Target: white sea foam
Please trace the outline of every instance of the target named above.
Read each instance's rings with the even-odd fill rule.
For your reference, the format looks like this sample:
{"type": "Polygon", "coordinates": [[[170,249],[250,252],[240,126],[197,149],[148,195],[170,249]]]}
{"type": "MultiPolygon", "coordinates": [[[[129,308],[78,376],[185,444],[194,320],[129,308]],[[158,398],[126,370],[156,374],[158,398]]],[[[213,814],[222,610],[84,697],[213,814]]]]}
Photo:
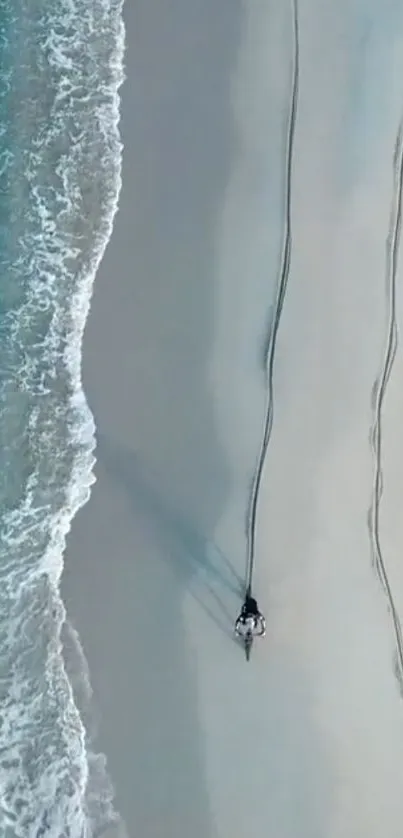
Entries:
{"type": "MultiPolygon", "coordinates": [[[[12,271],[24,270],[29,280],[19,301],[3,318],[3,334],[10,353],[4,352],[4,370],[11,369],[2,382],[2,405],[16,408],[32,458],[20,498],[5,511],[2,523],[2,599],[7,605],[7,621],[1,624],[3,716],[0,725],[0,815],[11,836],[90,837],[117,820],[112,803],[113,790],[107,775],[105,756],[93,753],[63,661],[61,632],[66,616],[59,589],[66,538],[76,511],[87,501],[94,478],[95,423],[83,391],[81,376],[81,347],[95,276],[113,227],[121,185],[121,145],[118,128],[119,114],[119,89],[123,79],[124,32],[121,1],[96,3],[98,15],[89,7],[86,19],[77,1],[67,0],[52,5],[46,24],[47,37],[44,46],[51,67],[61,72],[53,107],[54,122],[40,138],[34,138],[25,175],[30,187],[31,212],[36,223],[27,217],[27,236],[22,230],[12,271]],[[80,74],[73,56],[81,51],[91,25],[109,39],[104,51],[108,59],[105,85],[95,105],[97,131],[102,146],[103,198],[100,216],[96,219],[86,252],[81,251],[75,216],[81,148],[79,135],[59,157],[56,173],[60,187],[57,192],[53,182],[40,181],[41,150],[66,131],[62,119],[71,120],[75,84],[80,95],[80,74]],[[41,446],[41,464],[49,454],[49,477],[65,475],[64,485],[55,486],[50,478],[48,491],[38,495],[38,484],[47,480],[35,470],[35,445],[41,446]],[[65,465],[58,470],[52,463],[60,452],[53,448],[60,428],[64,431],[65,465]],[[42,405],[56,394],[61,400],[48,420],[42,405]],[[83,19],[87,26],[82,28],[83,39],[71,40],[83,19]],[[37,336],[33,335],[33,324],[41,326],[37,336]],[[18,358],[18,388],[14,367],[18,358]],[[69,85],[68,72],[75,77],[69,85]]],[[[88,90],[80,99],[81,107],[88,97],[88,90]]]]}

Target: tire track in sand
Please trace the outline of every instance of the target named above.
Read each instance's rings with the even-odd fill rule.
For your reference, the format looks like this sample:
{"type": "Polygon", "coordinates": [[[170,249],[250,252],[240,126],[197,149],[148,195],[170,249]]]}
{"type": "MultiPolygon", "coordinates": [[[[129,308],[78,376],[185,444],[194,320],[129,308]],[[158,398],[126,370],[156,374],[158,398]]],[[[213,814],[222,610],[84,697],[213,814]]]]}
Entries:
{"type": "Polygon", "coordinates": [[[374,459],[374,478],[371,504],[368,513],[368,526],[372,552],[373,564],[385,593],[392,618],[396,643],[395,670],[402,695],[403,695],[403,639],[401,626],[388,577],[382,552],[379,530],[380,505],[383,491],[382,456],[382,414],[383,404],[398,345],[396,314],[396,279],[401,231],[403,164],[403,120],[401,120],[397,135],[393,163],[394,183],[388,236],[386,246],[386,297],[388,316],[385,351],[382,366],[373,388],[373,422],[370,435],[370,441],[374,459]]]}
{"type": "Polygon", "coordinates": [[[273,319],[267,344],[266,365],[268,385],[264,427],[262,440],[252,484],[247,517],[247,557],[245,583],[246,590],[251,590],[255,556],[255,547],[257,506],[264,463],[273,425],[273,375],[276,344],[279,325],[289,277],[292,241],[291,232],[291,185],[293,153],[299,82],[299,43],[298,0],[293,0],[292,4],[293,18],[293,39],[294,43],[293,60],[292,89],[287,137],[285,185],[285,225],[281,267],[276,293],[273,319]]]}

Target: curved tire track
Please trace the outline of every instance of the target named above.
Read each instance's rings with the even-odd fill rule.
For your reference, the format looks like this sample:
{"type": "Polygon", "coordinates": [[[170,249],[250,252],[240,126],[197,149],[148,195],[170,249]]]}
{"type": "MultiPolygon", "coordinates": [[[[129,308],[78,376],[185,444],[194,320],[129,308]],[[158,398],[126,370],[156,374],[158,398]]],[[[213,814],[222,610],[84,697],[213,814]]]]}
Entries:
{"type": "Polygon", "coordinates": [[[293,14],[294,53],[293,58],[293,74],[291,100],[287,138],[285,192],[285,226],[283,250],[279,280],[275,300],[273,321],[267,347],[266,364],[268,383],[267,402],[262,440],[252,484],[247,520],[247,559],[245,583],[246,590],[251,590],[254,565],[257,507],[264,462],[271,434],[273,422],[273,372],[277,335],[289,277],[292,238],[291,237],[291,185],[293,153],[299,82],[299,38],[298,7],[297,0],[292,1],[293,14]]]}
{"type": "Polygon", "coordinates": [[[368,523],[374,567],[385,592],[393,622],[396,644],[395,672],[403,695],[403,635],[382,553],[379,530],[379,520],[380,506],[383,490],[382,457],[382,408],[398,345],[396,314],[396,279],[401,230],[403,166],[403,120],[401,120],[397,136],[393,163],[394,175],[394,183],[389,230],[386,249],[386,297],[388,309],[388,322],[384,357],[382,367],[373,389],[373,404],[374,416],[370,438],[375,467],[372,500],[368,514],[368,523]]]}

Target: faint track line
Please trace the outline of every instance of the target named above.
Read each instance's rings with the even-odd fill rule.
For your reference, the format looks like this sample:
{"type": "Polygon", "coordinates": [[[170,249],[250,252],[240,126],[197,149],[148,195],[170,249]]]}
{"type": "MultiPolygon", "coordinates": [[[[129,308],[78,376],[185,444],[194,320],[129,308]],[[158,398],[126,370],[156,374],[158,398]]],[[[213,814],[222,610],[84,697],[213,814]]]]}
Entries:
{"type": "Polygon", "coordinates": [[[247,590],[251,590],[255,556],[255,549],[257,506],[265,458],[271,434],[273,422],[273,372],[277,335],[289,277],[292,239],[291,232],[291,187],[292,167],[299,80],[299,38],[298,5],[297,0],[292,0],[294,44],[292,90],[287,137],[285,191],[285,228],[283,250],[280,273],[275,302],[273,321],[267,347],[266,363],[268,383],[265,419],[262,440],[252,484],[249,506],[247,516],[247,556],[245,585],[247,590]]]}
{"type": "Polygon", "coordinates": [[[374,416],[370,439],[375,465],[372,499],[368,514],[368,525],[374,566],[386,595],[392,617],[396,641],[396,655],[395,668],[401,691],[403,694],[403,641],[402,630],[383,558],[379,532],[379,518],[380,506],[383,490],[382,457],[382,413],[383,403],[398,345],[396,317],[396,278],[401,231],[403,164],[403,119],[399,126],[395,147],[393,166],[394,172],[394,185],[388,237],[386,247],[386,296],[388,308],[388,321],[385,351],[382,367],[373,389],[374,416]]]}

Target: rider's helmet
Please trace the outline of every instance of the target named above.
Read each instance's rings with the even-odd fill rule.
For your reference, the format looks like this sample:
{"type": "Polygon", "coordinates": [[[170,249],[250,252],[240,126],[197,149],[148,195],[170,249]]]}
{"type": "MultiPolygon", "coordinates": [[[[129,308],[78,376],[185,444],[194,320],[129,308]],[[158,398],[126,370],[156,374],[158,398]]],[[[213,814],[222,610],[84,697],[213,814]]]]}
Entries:
{"type": "Polygon", "coordinates": [[[242,612],[244,615],[249,614],[255,615],[259,613],[256,599],[249,595],[246,598],[244,603],[242,607],[242,612]]]}

